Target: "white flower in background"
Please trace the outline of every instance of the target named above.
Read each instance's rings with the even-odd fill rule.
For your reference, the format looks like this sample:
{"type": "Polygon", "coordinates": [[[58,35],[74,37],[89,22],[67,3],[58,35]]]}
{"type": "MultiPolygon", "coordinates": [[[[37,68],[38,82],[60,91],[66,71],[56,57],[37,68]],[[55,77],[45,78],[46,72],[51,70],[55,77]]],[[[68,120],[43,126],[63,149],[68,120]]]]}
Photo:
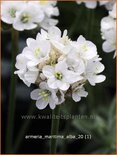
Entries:
{"type": "MultiPolygon", "coordinates": [[[[114,4],[112,11],[109,11],[109,16],[102,18],[101,23],[101,27],[102,39],[103,39],[105,40],[102,46],[103,50],[104,51],[108,53],[111,52],[116,51],[116,8],[116,4],[114,4]]],[[[116,56],[116,52],[114,53],[114,57],[116,56]]]]}
{"type": "Polygon", "coordinates": [[[14,22],[15,17],[16,19],[16,12],[19,11],[25,7],[25,3],[20,1],[16,2],[17,1],[10,1],[8,2],[2,2],[1,5],[1,20],[6,23],[9,24],[13,24],[14,22]]]}
{"type": "Polygon", "coordinates": [[[81,2],[81,1],[78,0],[76,1],[78,5],[79,4],[84,3],[87,8],[91,9],[95,9],[98,5],[99,2],[99,6],[106,6],[104,7],[108,10],[111,10],[115,1],[116,0],[106,1],[99,1],[101,0],[94,1],[87,1],[85,0],[81,2]]]}
{"type": "Polygon", "coordinates": [[[82,1],[82,2],[77,0],[77,4],[85,3],[85,6],[90,9],[93,9],[97,7],[97,1],[82,1]]]}
{"type": "Polygon", "coordinates": [[[46,16],[50,17],[54,15],[54,16],[58,16],[59,15],[59,11],[57,7],[56,8],[57,1],[46,1],[44,2],[40,1],[40,5],[41,5],[44,12],[45,12],[46,16]]]}
{"type": "Polygon", "coordinates": [[[116,4],[115,2],[111,11],[109,11],[109,15],[113,18],[116,18],[116,4]]]}
{"type": "Polygon", "coordinates": [[[85,91],[84,87],[80,87],[82,88],[78,88],[77,90],[73,91],[72,96],[72,97],[75,102],[79,102],[81,99],[81,97],[87,97],[88,93],[88,92],[85,91]]]}
{"type": "Polygon", "coordinates": [[[103,6],[104,5],[107,10],[112,10],[113,6],[115,2],[115,0],[110,0],[112,1],[99,1],[100,6],[103,6]]]}
{"type": "Polygon", "coordinates": [[[42,21],[44,18],[44,14],[40,7],[36,5],[35,6],[33,2],[33,4],[27,3],[24,8],[25,9],[23,9],[20,11],[16,12],[16,17],[13,24],[13,27],[19,31],[28,30],[33,29],[37,27],[38,23],[42,22],[42,21]]]}
{"type": "Polygon", "coordinates": [[[98,55],[96,46],[92,42],[87,40],[82,36],[78,37],[77,41],[73,41],[68,38],[66,29],[63,34],[63,36],[59,28],[55,27],[51,27],[47,32],[43,30],[37,34],[36,39],[30,38],[27,39],[27,47],[24,48],[21,54],[17,56],[16,61],[16,68],[19,70],[15,72],[29,87],[31,84],[35,84],[39,86],[39,88],[35,90],[31,93],[31,98],[36,100],[36,105],[39,109],[43,109],[49,104],[50,108],[53,109],[58,105],[64,103],[66,95],[70,95],[76,103],[81,100],[81,97],[85,97],[89,94],[85,91],[84,87],[87,81],[94,87],[96,83],[100,83],[105,80],[105,76],[100,74],[104,69],[104,65],[100,62],[101,58],[100,59],[98,55]]]}
{"type": "Polygon", "coordinates": [[[45,1],[44,2],[40,1],[23,1],[25,2],[20,1],[16,2],[12,1],[5,1],[7,2],[2,2],[1,7],[1,20],[6,23],[8,24],[12,24],[13,28],[19,31],[28,30],[35,29],[33,28],[41,27],[45,29],[49,29],[52,26],[56,25],[58,22],[58,20],[54,19],[53,20],[53,16],[57,16],[59,15],[59,11],[57,7],[56,6],[57,2],[53,2],[45,1]]]}
{"type": "Polygon", "coordinates": [[[61,61],[54,67],[52,66],[45,66],[42,71],[43,71],[43,73],[47,78],[48,79],[47,82],[49,87],[53,89],[57,89],[57,88],[64,91],[69,89],[70,85],[71,84],[77,81],[82,79],[83,77],[72,71],[68,70],[68,67],[66,63],[67,62],[61,61]]]}
{"type": "Polygon", "coordinates": [[[37,108],[40,109],[44,109],[49,103],[50,108],[53,109],[55,108],[58,103],[59,105],[59,101],[58,98],[56,94],[57,91],[50,88],[48,86],[46,82],[41,82],[39,86],[40,89],[36,89],[31,92],[31,97],[33,100],[37,100],[36,103],[37,108]]]}

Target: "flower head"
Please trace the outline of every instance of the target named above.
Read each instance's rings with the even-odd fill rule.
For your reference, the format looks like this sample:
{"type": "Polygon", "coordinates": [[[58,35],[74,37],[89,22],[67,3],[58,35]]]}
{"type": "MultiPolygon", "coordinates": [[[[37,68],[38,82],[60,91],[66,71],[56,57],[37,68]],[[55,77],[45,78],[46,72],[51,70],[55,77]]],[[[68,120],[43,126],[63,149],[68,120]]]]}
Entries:
{"type": "Polygon", "coordinates": [[[52,110],[59,104],[62,104],[65,100],[64,96],[71,95],[71,96],[75,102],[79,102],[81,99],[81,97],[85,97],[89,94],[85,90],[85,85],[88,81],[93,87],[98,83],[105,81],[105,76],[100,74],[104,69],[104,65],[100,62],[101,58],[97,54],[97,49],[95,45],[90,41],[86,40],[83,36],[79,36],[76,42],[68,38],[66,29],[63,34],[63,36],[59,28],[55,27],[51,27],[47,32],[43,30],[37,34],[36,39],[30,38],[27,39],[27,47],[25,47],[22,53],[17,57],[16,62],[16,68],[19,70],[15,72],[24,82],[26,84],[30,85],[31,83],[39,85],[39,88],[31,92],[31,98],[36,100],[36,106],[40,109],[44,109],[48,104],[52,110]]]}

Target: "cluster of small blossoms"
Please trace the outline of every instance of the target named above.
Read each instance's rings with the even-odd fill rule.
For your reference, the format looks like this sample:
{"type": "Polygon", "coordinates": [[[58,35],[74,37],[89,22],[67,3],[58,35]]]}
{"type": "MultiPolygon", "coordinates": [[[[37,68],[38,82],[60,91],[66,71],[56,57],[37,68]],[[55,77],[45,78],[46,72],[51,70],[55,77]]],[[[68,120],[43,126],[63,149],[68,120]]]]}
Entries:
{"type": "Polygon", "coordinates": [[[87,8],[91,9],[95,9],[97,6],[99,2],[99,6],[103,6],[104,5],[107,10],[111,10],[113,5],[115,1],[116,0],[106,1],[99,1],[101,0],[95,1],[88,1],[86,0],[85,2],[85,0],[81,2],[82,1],[77,0],[77,4],[79,4],[84,3],[87,8]]]}
{"type": "Polygon", "coordinates": [[[102,46],[103,50],[104,51],[108,53],[111,52],[115,51],[114,56],[115,58],[116,54],[116,2],[113,6],[112,10],[110,12],[109,10],[109,15],[103,18],[102,17],[101,24],[101,29],[102,39],[103,39],[105,40],[102,46]]]}
{"type": "Polygon", "coordinates": [[[104,81],[106,76],[98,74],[104,70],[104,66],[101,62],[100,63],[101,59],[97,53],[97,49],[95,45],[90,41],[86,40],[83,36],[79,36],[78,41],[72,41],[68,38],[67,34],[67,30],[64,31],[62,36],[60,29],[56,27],[51,27],[47,32],[42,29],[40,33],[37,34],[36,39],[30,38],[27,39],[27,47],[24,48],[21,54],[18,55],[16,59],[16,67],[18,70],[14,72],[21,78],[28,87],[32,84],[35,84],[39,87],[31,92],[31,98],[36,101],[36,105],[39,109],[43,109],[49,104],[50,108],[53,109],[58,105],[63,103],[68,95],[72,97],[75,102],[79,102],[81,99],[81,97],[86,97],[89,93],[85,91],[84,87],[87,81],[93,86],[104,81]]]}
{"type": "Polygon", "coordinates": [[[59,11],[57,7],[56,6],[57,1],[7,1],[1,3],[1,20],[6,23],[8,24],[12,24],[13,28],[19,31],[28,30],[30,30],[36,28],[37,26],[41,27],[45,29],[47,29],[52,26],[56,25],[58,22],[58,20],[54,19],[52,19],[52,16],[57,16],[59,15],[59,11]]]}

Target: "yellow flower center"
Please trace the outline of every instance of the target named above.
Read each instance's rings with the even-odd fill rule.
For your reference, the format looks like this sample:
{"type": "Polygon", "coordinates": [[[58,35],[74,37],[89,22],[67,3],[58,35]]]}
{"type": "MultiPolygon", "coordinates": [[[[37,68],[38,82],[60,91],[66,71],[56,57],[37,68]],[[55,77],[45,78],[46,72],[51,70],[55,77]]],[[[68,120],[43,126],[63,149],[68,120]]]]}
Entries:
{"type": "Polygon", "coordinates": [[[34,57],[39,57],[41,51],[40,48],[36,48],[38,49],[35,49],[34,55],[36,56],[34,57]]]}
{"type": "Polygon", "coordinates": [[[21,19],[22,23],[28,23],[30,19],[30,17],[27,13],[23,13],[21,19]]]}
{"type": "Polygon", "coordinates": [[[58,72],[55,73],[55,78],[59,80],[61,80],[63,77],[62,73],[58,72]]]}
{"type": "Polygon", "coordinates": [[[84,52],[88,51],[88,49],[86,45],[84,45],[83,44],[82,49],[84,52]]]}
{"type": "Polygon", "coordinates": [[[44,100],[48,101],[48,99],[51,93],[49,90],[44,90],[40,92],[39,93],[39,97],[40,95],[43,99],[44,100]]]}
{"type": "Polygon", "coordinates": [[[17,17],[16,16],[16,10],[13,8],[9,10],[10,16],[13,18],[17,17]]]}

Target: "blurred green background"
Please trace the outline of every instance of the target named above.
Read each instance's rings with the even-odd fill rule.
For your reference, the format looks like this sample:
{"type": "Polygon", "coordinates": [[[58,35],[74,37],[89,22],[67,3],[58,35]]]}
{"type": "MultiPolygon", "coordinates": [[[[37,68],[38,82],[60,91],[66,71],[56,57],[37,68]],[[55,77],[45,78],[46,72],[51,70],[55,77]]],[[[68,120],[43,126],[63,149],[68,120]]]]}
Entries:
{"type": "MultiPolygon", "coordinates": [[[[115,124],[116,120],[115,111],[116,107],[115,102],[115,90],[116,80],[115,76],[116,72],[116,66],[115,59],[113,59],[113,52],[108,54],[102,51],[102,42],[100,31],[100,22],[102,18],[108,15],[108,11],[103,7],[98,7],[95,9],[89,9],[82,5],[77,5],[76,2],[58,2],[57,5],[60,11],[59,22],[57,26],[62,30],[67,29],[69,37],[73,40],[77,39],[79,35],[83,35],[87,39],[95,43],[98,49],[98,53],[102,59],[102,62],[105,66],[104,75],[106,75],[106,81],[93,87],[87,84],[86,89],[89,94],[87,98],[82,98],[81,102],[75,103],[71,98],[67,98],[65,103],[61,107],[61,114],[68,115],[68,114],[75,115],[95,115],[95,119],[74,119],[65,120],[61,119],[60,122],[59,135],[68,135],[91,134],[93,138],[89,139],[82,139],[74,140],[70,139],[66,140],[58,140],[57,153],[68,154],[78,154],[87,153],[85,154],[104,153],[106,154],[111,153],[115,153],[115,135],[116,133],[115,128],[116,128],[115,124]]],[[[51,127],[51,119],[39,120],[22,120],[21,115],[40,115],[51,114],[49,107],[41,111],[36,108],[35,104],[31,101],[30,97],[30,93],[34,86],[29,88],[17,77],[16,94],[16,105],[14,121],[13,135],[12,139],[13,143],[12,153],[18,153],[20,154],[25,153],[29,154],[30,153],[36,154],[37,153],[49,153],[49,140],[30,139],[28,140],[25,139],[25,135],[49,135],[51,127]]],[[[9,27],[4,25],[4,30],[2,33],[2,103],[3,101],[2,108],[2,153],[6,153],[5,145],[6,143],[6,135],[8,111],[9,97],[10,90],[11,66],[11,32],[6,29],[9,27]]],[[[36,37],[36,35],[39,30],[37,28],[36,30],[20,32],[19,47],[18,53],[22,52],[22,50],[26,45],[26,39],[29,37],[36,37]]]]}

